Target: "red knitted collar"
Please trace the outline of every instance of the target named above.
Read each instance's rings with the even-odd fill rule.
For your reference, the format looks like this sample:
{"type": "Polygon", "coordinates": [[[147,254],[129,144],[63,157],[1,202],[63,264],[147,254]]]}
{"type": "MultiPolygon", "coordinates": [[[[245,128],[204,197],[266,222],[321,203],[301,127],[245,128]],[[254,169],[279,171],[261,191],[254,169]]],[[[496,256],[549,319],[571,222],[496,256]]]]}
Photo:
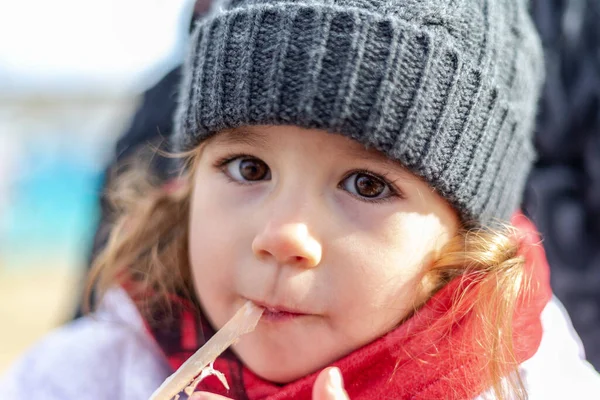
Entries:
{"type": "MultiPolygon", "coordinates": [[[[475,397],[487,389],[478,372],[485,361],[474,348],[475,338],[468,338],[472,331],[467,327],[474,320],[471,314],[466,314],[439,329],[431,329],[433,322],[442,320],[452,305],[457,293],[463,293],[465,280],[455,279],[435,295],[413,316],[401,326],[372,343],[354,352],[333,364],[341,369],[350,399],[466,399],[475,397]]],[[[544,252],[531,222],[521,215],[516,215],[512,222],[517,228],[526,233],[523,250],[532,279],[528,292],[522,294],[514,320],[514,338],[517,361],[522,362],[533,356],[539,345],[542,333],[540,313],[551,297],[548,267],[544,252]]],[[[236,399],[266,400],[289,399],[310,399],[314,382],[318,372],[283,386],[263,380],[242,365],[232,352],[228,351],[216,360],[215,367],[226,375],[232,391],[227,392],[216,378],[210,377],[202,382],[198,389],[227,396],[236,399]]],[[[179,307],[174,308],[177,324],[172,329],[150,330],[164,352],[173,369],[177,369],[214,332],[209,325],[199,323],[192,312],[186,310],[187,306],[182,302],[179,307]]]]}

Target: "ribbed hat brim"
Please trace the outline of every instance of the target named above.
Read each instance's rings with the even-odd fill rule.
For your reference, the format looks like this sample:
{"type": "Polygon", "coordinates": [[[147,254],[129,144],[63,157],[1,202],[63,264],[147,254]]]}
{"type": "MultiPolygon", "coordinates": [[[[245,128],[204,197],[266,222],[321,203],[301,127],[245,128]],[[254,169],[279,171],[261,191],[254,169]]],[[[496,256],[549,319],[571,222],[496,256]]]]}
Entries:
{"type": "MultiPolygon", "coordinates": [[[[463,219],[486,223],[494,219],[508,219],[517,207],[534,155],[530,137],[534,113],[508,102],[504,89],[496,84],[493,68],[482,69],[457,51],[446,32],[358,9],[275,2],[271,5],[252,6],[222,13],[200,25],[195,34],[182,88],[181,103],[176,122],[175,142],[179,149],[189,149],[215,132],[245,125],[294,125],[340,133],[383,152],[423,178],[462,213],[463,219]]],[[[537,90],[540,82],[520,80],[522,97],[537,90]]],[[[530,101],[524,101],[525,107],[533,107],[530,101]]]]}

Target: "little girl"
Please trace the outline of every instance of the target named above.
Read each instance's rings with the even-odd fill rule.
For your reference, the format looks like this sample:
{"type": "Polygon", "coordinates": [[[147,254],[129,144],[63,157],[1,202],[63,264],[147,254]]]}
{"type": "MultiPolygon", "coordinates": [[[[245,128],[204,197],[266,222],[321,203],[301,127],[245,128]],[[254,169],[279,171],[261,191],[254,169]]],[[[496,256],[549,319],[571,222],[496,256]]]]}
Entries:
{"type": "Polygon", "coordinates": [[[214,376],[203,380],[192,398],[274,399],[369,399],[600,398],[600,382],[592,368],[583,361],[579,341],[558,301],[552,298],[545,259],[530,223],[517,212],[525,180],[534,158],[531,136],[543,72],[541,47],[523,0],[466,1],[454,0],[226,0],[216,2],[210,15],[196,27],[185,69],[172,144],[183,161],[178,178],[156,188],[135,168],[122,175],[114,192],[121,211],[107,246],[97,260],[90,286],[97,288],[100,304],[95,312],[51,334],[14,366],[0,386],[1,399],[145,399],[248,300],[265,309],[258,327],[217,359],[214,367],[224,373],[232,389],[226,390],[214,376]]]}

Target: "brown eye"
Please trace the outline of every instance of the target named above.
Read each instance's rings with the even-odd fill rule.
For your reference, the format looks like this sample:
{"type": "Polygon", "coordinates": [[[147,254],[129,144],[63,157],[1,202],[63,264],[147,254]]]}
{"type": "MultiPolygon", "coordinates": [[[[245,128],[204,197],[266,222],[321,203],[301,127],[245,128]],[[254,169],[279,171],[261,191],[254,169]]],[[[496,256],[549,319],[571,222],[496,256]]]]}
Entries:
{"type": "Polygon", "coordinates": [[[258,181],[268,179],[270,178],[270,168],[262,161],[255,158],[237,158],[232,160],[225,166],[227,173],[232,179],[243,182],[246,181],[258,181]]]}
{"type": "Polygon", "coordinates": [[[259,160],[255,159],[245,159],[240,162],[239,167],[240,175],[247,180],[252,181],[261,180],[266,176],[269,171],[267,165],[263,162],[259,160]]]}
{"type": "Polygon", "coordinates": [[[380,195],[384,191],[386,187],[385,183],[377,179],[367,175],[359,175],[355,181],[355,185],[357,193],[365,197],[376,197],[380,195]]]}
{"type": "Polygon", "coordinates": [[[357,172],[346,178],[341,184],[342,188],[357,196],[369,199],[377,199],[389,197],[394,194],[393,193],[388,184],[384,180],[369,174],[357,172]]]}

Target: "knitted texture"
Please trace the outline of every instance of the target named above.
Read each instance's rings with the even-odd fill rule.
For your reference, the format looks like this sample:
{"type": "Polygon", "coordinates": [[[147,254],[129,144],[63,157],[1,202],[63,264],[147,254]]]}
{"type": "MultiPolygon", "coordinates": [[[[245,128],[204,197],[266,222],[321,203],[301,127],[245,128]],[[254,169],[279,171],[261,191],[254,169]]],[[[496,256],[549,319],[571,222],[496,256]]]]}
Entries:
{"type": "Polygon", "coordinates": [[[532,133],[537,101],[544,74],[541,44],[527,12],[525,0],[278,0],[225,0],[215,2],[211,14],[196,26],[186,64],[175,121],[174,145],[177,150],[188,150],[218,131],[245,125],[294,125],[342,134],[383,152],[423,178],[458,210],[465,221],[484,223],[508,219],[518,206],[534,157],[532,133]]]}

